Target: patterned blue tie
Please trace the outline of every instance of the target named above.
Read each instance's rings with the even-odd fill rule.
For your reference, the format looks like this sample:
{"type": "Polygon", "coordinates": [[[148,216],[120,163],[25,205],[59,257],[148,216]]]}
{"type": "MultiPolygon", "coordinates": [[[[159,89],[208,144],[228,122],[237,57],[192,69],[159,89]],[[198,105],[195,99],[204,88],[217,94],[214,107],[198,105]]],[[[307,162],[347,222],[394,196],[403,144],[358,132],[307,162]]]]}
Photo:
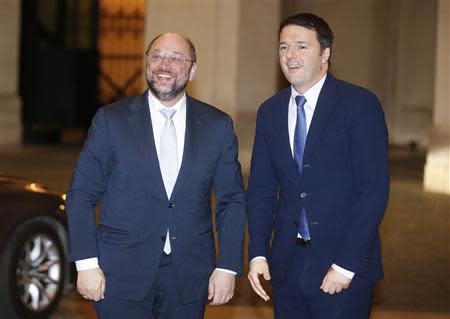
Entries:
{"type": "MultiPolygon", "coordinates": [[[[297,120],[295,128],[294,139],[294,159],[295,165],[300,176],[302,175],[302,171],[304,150],[305,146],[307,133],[306,124],[306,117],[305,113],[304,106],[306,102],[306,97],[298,95],[295,99],[297,106],[297,120]]],[[[300,214],[299,227],[298,231],[304,240],[309,240],[310,236],[306,214],[305,210],[303,207],[300,214]]]]}

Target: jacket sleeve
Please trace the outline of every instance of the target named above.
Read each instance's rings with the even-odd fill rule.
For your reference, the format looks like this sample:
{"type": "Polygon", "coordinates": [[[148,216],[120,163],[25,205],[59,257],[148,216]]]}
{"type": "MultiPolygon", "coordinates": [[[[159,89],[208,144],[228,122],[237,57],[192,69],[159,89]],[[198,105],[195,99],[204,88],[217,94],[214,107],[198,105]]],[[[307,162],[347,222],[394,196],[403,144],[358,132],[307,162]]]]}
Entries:
{"type": "Polygon", "coordinates": [[[238,161],[238,148],[237,139],[234,133],[232,121],[228,115],[225,127],[223,146],[222,151],[215,170],[214,181],[214,188],[216,196],[216,227],[218,235],[219,245],[219,251],[217,263],[217,267],[234,271],[238,274],[242,273],[243,251],[243,246],[246,221],[245,197],[240,165],[238,161]]]}
{"type": "Polygon", "coordinates": [[[270,248],[270,241],[272,233],[275,208],[277,199],[278,183],[274,166],[273,165],[266,139],[264,127],[266,121],[262,106],[258,112],[255,137],[252,155],[249,183],[247,194],[247,203],[249,218],[249,223],[248,227],[249,235],[249,261],[255,257],[262,256],[268,259],[270,248]]]}
{"type": "Polygon", "coordinates": [[[69,232],[70,253],[69,260],[79,260],[98,256],[96,238],[95,208],[106,189],[108,172],[109,172],[112,155],[112,151],[108,139],[108,130],[105,111],[101,108],[94,117],[83,148],[79,156],[68,192],[66,201],[69,232]]]}
{"type": "Polygon", "coordinates": [[[355,187],[357,192],[357,196],[351,212],[352,223],[335,261],[337,265],[351,271],[362,274],[370,261],[373,246],[378,234],[378,229],[384,214],[387,203],[389,190],[388,143],[388,134],[383,112],[380,103],[374,95],[370,94],[359,106],[353,114],[350,131],[350,147],[355,187]]]}

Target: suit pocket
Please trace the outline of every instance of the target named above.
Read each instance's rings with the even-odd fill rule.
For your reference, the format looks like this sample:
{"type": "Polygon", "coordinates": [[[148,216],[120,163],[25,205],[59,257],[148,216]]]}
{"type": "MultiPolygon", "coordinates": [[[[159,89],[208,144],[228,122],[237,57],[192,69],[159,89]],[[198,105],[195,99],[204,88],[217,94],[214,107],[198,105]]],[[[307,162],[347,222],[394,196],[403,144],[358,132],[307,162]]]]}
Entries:
{"type": "Polygon", "coordinates": [[[129,232],[126,230],[111,227],[103,225],[104,224],[99,224],[97,228],[100,235],[102,241],[108,244],[115,245],[124,245],[132,243],[132,241],[130,238],[129,232]]]}

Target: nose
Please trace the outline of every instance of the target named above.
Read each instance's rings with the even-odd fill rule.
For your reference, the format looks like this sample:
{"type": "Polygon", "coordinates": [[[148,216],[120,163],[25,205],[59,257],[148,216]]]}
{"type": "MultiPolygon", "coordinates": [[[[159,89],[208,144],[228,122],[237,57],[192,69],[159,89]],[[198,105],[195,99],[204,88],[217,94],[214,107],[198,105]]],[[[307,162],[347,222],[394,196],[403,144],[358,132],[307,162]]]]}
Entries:
{"type": "Polygon", "coordinates": [[[158,67],[160,70],[167,71],[172,70],[172,66],[168,57],[164,57],[161,61],[158,67]]]}
{"type": "Polygon", "coordinates": [[[289,46],[287,49],[286,56],[288,59],[292,57],[295,57],[294,46],[289,46]]]}
{"type": "Polygon", "coordinates": [[[163,57],[160,63],[162,65],[167,64],[165,65],[170,65],[170,63],[169,56],[163,56],[163,57]]]}

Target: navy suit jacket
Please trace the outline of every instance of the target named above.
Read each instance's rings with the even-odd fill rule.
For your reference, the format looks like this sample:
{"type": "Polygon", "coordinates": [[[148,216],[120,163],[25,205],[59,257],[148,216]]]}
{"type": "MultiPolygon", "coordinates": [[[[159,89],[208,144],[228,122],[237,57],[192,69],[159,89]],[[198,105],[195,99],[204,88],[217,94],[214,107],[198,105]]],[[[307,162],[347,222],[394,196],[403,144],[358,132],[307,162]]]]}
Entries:
{"type": "Polygon", "coordinates": [[[334,263],[361,276],[374,281],[383,276],[378,230],[387,203],[389,188],[388,159],[387,155],[388,137],[383,111],[377,98],[367,90],[336,79],[328,74],[320,94],[308,133],[304,153],[302,177],[297,173],[291,151],[288,133],[288,108],[291,90],[287,88],[264,102],[258,111],[256,131],[247,199],[249,216],[249,258],[264,256],[269,259],[273,286],[281,285],[295,251],[299,249],[295,244],[298,230],[298,221],[302,206],[306,209],[312,244],[308,249],[310,258],[304,274],[321,282],[329,267],[334,263]],[[274,236],[270,247],[272,232],[274,236]]]}
{"type": "Polygon", "coordinates": [[[180,295],[184,304],[206,297],[209,278],[215,266],[240,273],[242,269],[243,243],[246,217],[244,192],[240,167],[237,157],[237,142],[230,117],[218,109],[187,96],[186,130],[184,153],[181,168],[170,199],[167,198],[160,170],[154,139],[146,91],[143,95],[125,99],[100,109],[94,117],[83,149],[78,160],[67,196],[67,206],[70,241],[70,260],[98,257],[100,266],[106,276],[106,294],[130,300],[142,300],[148,294],[156,275],[163,250],[167,228],[170,229],[172,252],[180,295]],[[212,221],[211,198],[212,188],[216,195],[216,225],[220,250],[216,261],[212,221]],[[93,211],[102,198],[100,217],[97,227],[93,211]]]}

